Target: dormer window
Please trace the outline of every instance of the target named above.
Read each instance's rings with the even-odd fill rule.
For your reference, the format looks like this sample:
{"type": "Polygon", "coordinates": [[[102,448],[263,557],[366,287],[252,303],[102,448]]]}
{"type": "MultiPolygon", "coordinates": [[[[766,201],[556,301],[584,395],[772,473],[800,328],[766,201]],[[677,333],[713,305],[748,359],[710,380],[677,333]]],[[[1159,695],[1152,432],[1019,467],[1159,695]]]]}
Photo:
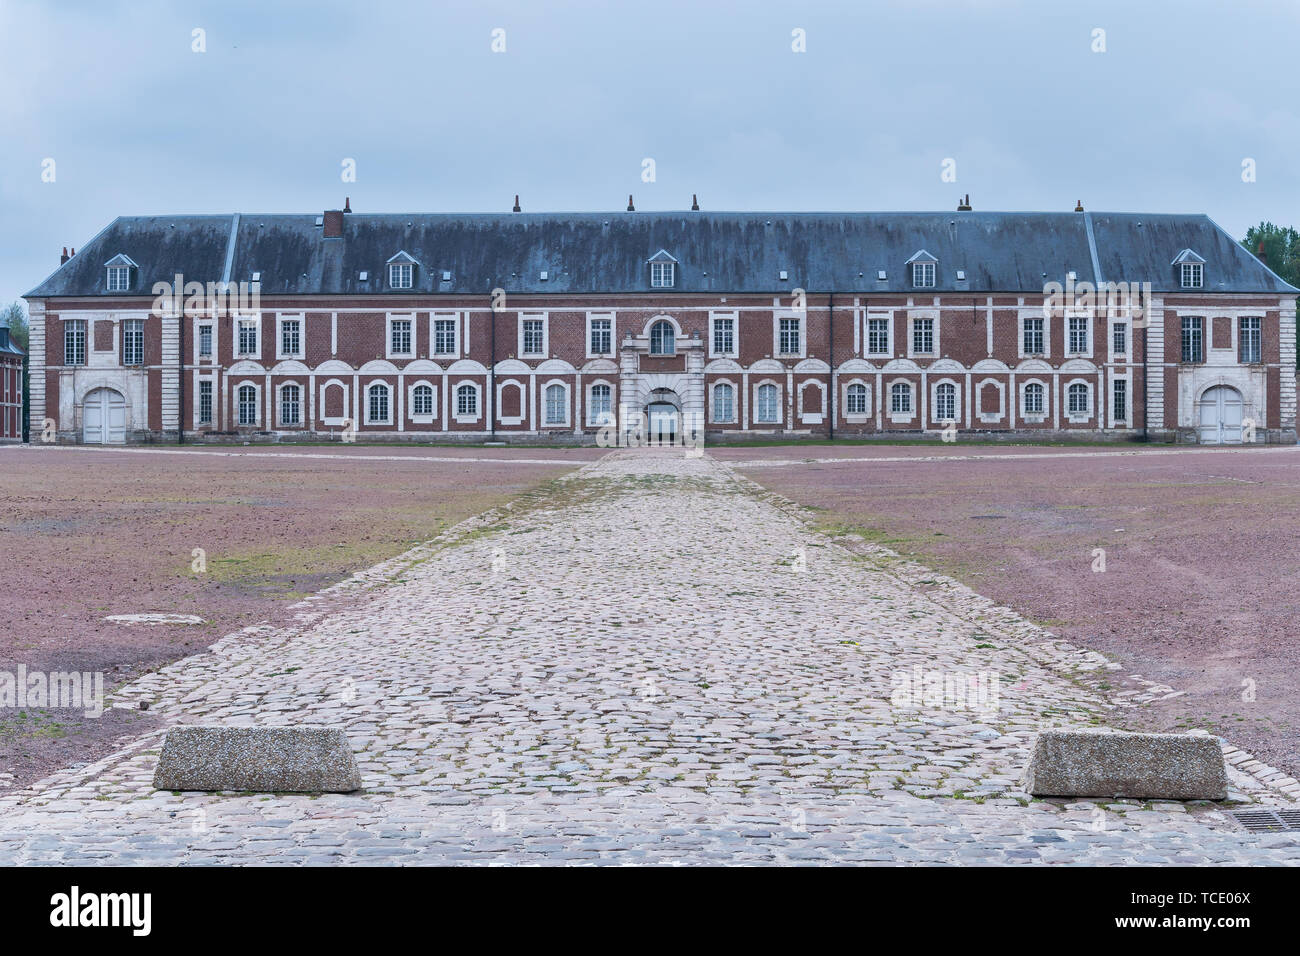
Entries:
{"type": "Polygon", "coordinates": [[[933,288],[936,284],[937,260],[923,249],[913,255],[907,263],[911,268],[912,283],[915,288],[933,288]]]}
{"type": "Polygon", "coordinates": [[[1183,249],[1174,260],[1172,265],[1179,270],[1180,286],[1185,289],[1198,289],[1204,286],[1204,259],[1191,249],[1183,249]]]}
{"type": "Polygon", "coordinates": [[[388,261],[389,276],[389,286],[394,289],[413,289],[417,262],[407,252],[401,251],[388,261]]]}
{"type": "Polygon", "coordinates": [[[124,292],[130,290],[132,283],[132,269],[137,266],[129,257],[119,254],[106,263],[106,289],[110,292],[124,292]]]}
{"type": "Polygon", "coordinates": [[[661,250],[649,260],[650,270],[650,284],[652,288],[672,288],[675,284],[675,270],[676,260],[665,250],[661,250]]]}

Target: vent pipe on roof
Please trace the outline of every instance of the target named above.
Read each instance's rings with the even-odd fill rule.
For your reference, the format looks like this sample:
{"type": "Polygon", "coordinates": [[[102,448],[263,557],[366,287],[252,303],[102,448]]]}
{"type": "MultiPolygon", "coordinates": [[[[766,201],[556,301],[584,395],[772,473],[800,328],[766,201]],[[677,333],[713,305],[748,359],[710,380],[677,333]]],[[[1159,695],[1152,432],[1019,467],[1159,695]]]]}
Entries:
{"type": "Polygon", "coordinates": [[[66,264],[70,257],[68,253],[67,247],[62,247],[61,255],[60,260],[60,265],[66,264]]]}
{"type": "Polygon", "coordinates": [[[692,200],[691,211],[699,211],[700,207],[698,203],[698,199],[696,194],[693,194],[692,200]]]}
{"type": "Polygon", "coordinates": [[[343,210],[342,210],[344,214],[350,214],[352,211],[350,205],[350,197],[345,197],[345,205],[343,210]]]}
{"type": "Polygon", "coordinates": [[[519,195],[515,194],[514,203],[512,210],[515,214],[521,212],[521,208],[520,204],[519,195]]]}
{"type": "Polygon", "coordinates": [[[633,195],[629,194],[627,209],[626,211],[630,212],[635,211],[633,200],[633,195]]]}
{"type": "Polygon", "coordinates": [[[1075,209],[1073,210],[1076,212],[1081,213],[1085,211],[1083,206],[1081,200],[1077,200],[1075,209]]]}
{"type": "Polygon", "coordinates": [[[970,205],[969,194],[966,194],[963,201],[960,201],[956,211],[972,211],[972,206],[970,205]]]}

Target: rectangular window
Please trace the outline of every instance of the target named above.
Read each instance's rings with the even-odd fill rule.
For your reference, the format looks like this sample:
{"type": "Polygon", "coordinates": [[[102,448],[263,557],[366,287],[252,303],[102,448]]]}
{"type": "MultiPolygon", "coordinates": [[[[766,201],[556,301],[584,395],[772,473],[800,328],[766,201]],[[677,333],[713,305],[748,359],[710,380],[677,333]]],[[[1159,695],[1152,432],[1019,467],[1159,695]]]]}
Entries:
{"type": "Polygon", "coordinates": [[[867,323],[867,353],[875,355],[889,355],[889,318],[868,318],[867,323]]]}
{"type": "Polygon", "coordinates": [[[123,267],[109,267],[107,278],[107,290],[111,292],[122,291],[127,291],[129,288],[130,266],[123,267]]]}
{"type": "Polygon", "coordinates": [[[464,385],[457,388],[457,416],[472,417],[477,417],[478,393],[472,386],[464,385]]]}
{"type": "Polygon", "coordinates": [[[913,264],[913,283],[915,287],[922,288],[934,287],[936,283],[935,279],[936,271],[934,262],[917,262],[913,264]]]}
{"type": "Polygon", "coordinates": [[[521,355],[544,355],[544,324],[542,319],[525,319],[522,323],[522,332],[521,355]]]}
{"type": "Polygon", "coordinates": [[[900,414],[911,413],[911,387],[905,383],[896,383],[891,388],[891,413],[900,414]]]}
{"type": "Polygon", "coordinates": [[[667,288],[674,286],[674,263],[668,262],[653,262],[651,266],[651,286],[655,288],[667,288]]]}
{"type": "Polygon", "coordinates": [[[413,287],[413,264],[409,263],[395,263],[390,265],[390,286],[395,289],[408,289],[413,287]]]}
{"type": "Polygon", "coordinates": [[[734,390],[730,384],[721,383],[714,386],[714,422],[729,423],[735,421],[734,400],[734,390]]]}
{"type": "Polygon", "coordinates": [[[254,319],[239,320],[238,329],[237,354],[244,356],[256,355],[258,351],[258,321],[254,319]]]}
{"type": "Polygon", "coordinates": [[[783,318],[779,320],[779,355],[799,355],[801,348],[801,319],[783,318]]]}
{"type": "Polygon", "coordinates": [[[413,355],[412,338],[412,321],[408,319],[392,319],[390,326],[390,353],[394,355],[413,355]]]}
{"type": "Polygon", "coordinates": [[[122,322],[122,364],[126,366],[137,366],[143,364],[144,323],[142,319],[129,319],[122,322]]]}
{"type": "Polygon", "coordinates": [[[456,321],[451,319],[438,319],[433,322],[434,336],[434,344],[433,353],[439,355],[452,355],[456,353],[456,321]]]}
{"type": "Polygon", "coordinates": [[[927,318],[913,320],[912,335],[912,350],[914,354],[934,354],[934,320],[927,318]]]}
{"type": "Polygon", "coordinates": [[[1028,355],[1045,355],[1045,337],[1044,332],[1045,322],[1044,318],[1024,318],[1022,322],[1023,354],[1028,355]]]}
{"type": "Polygon", "coordinates": [[[732,317],[725,318],[714,318],[712,324],[712,333],[713,339],[712,350],[714,354],[723,355],[735,354],[735,321],[732,317]]]}
{"type": "Polygon", "coordinates": [[[1112,418],[1113,422],[1128,422],[1127,401],[1127,379],[1115,379],[1113,383],[1113,395],[1112,418]]]}
{"type": "Polygon", "coordinates": [[[1181,263],[1181,286],[1184,288],[1201,288],[1203,285],[1203,265],[1200,263],[1181,263]]]}
{"type": "Polygon", "coordinates": [[[198,332],[199,344],[199,356],[202,358],[210,358],[212,355],[212,328],[211,324],[204,324],[199,326],[198,332]]]}
{"type": "Polygon", "coordinates": [[[1087,317],[1079,316],[1073,316],[1068,319],[1068,354],[1085,354],[1089,351],[1088,344],[1088,327],[1089,321],[1087,317]]]}
{"type": "Polygon", "coordinates": [[[1112,357],[1126,354],[1128,350],[1127,343],[1127,326],[1124,322],[1112,326],[1112,357]]]}
{"type": "Polygon", "coordinates": [[[85,320],[66,320],[64,326],[64,365],[77,366],[86,365],[86,325],[85,320]]]}
{"type": "Polygon", "coordinates": [[[284,319],[281,323],[281,353],[286,357],[301,355],[301,330],[300,321],[295,319],[284,319]]]}
{"type": "Polygon", "coordinates": [[[198,382],[198,424],[212,424],[213,395],[213,381],[205,379],[198,382]]]}
{"type": "Polygon", "coordinates": [[[1258,363],[1262,361],[1262,321],[1260,317],[1244,317],[1239,320],[1239,362],[1244,363],[1258,363]]]}
{"type": "Polygon", "coordinates": [[[1203,361],[1203,317],[1195,316],[1183,316],[1181,324],[1181,361],[1185,363],[1199,363],[1203,361]]]}
{"type": "Polygon", "coordinates": [[[607,318],[592,318],[589,325],[589,354],[596,355],[603,355],[612,353],[612,320],[607,318]]]}

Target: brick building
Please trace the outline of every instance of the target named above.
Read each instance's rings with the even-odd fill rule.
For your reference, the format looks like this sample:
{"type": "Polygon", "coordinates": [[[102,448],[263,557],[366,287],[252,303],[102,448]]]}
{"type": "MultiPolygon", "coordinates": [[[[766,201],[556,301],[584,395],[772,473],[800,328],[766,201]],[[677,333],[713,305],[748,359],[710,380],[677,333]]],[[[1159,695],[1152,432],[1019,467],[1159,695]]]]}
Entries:
{"type": "Polygon", "coordinates": [[[5,318],[0,315],[0,443],[21,442],[23,435],[23,404],[22,368],[25,354],[21,348],[12,341],[9,327],[5,318]]]}
{"type": "Polygon", "coordinates": [[[978,213],[963,207],[955,213],[838,213],[376,214],[169,216],[118,218],[27,295],[31,321],[31,420],[34,433],[48,422],[66,442],[166,441],[225,438],[283,440],[355,432],[356,439],[589,441],[621,409],[661,433],[702,417],[708,438],[916,435],[955,426],[962,433],[1229,441],[1295,441],[1295,303],[1297,293],[1205,216],[1092,213],[978,213]],[[235,302],[190,294],[180,303],[166,297],[175,286],[259,296],[235,302]],[[1145,295],[1090,302],[1086,292],[1131,283],[1145,295]],[[1044,291],[1053,282],[1068,292],[1045,310],[1044,291]]]}

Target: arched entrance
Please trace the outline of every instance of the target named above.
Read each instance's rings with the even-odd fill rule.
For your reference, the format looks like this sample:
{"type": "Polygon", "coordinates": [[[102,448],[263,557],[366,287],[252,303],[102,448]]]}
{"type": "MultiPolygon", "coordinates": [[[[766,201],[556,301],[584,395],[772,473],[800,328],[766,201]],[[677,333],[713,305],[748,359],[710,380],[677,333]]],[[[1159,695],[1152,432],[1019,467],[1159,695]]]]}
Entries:
{"type": "Polygon", "coordinates": [[[1239,444],[1242,439],[1243,403],[1241,392],[1225,384],[1207,388],[1198,402],[1199,442],[1205,444],[1239,444]]]}
{"type": "Polygon", "coordinates": [[[650,444],[675,444],[680,433],[680,401],[675,393],[668,389],[655,389],[648,395],[646,408],[648,423],[647,437],[650,444]]]}
{"type": "Polygon", "coordinates": [[[110,388],[97,388],[87,394],[83,402],[83,442],[90,444],[124,443],[126,431],[126,405],[124,397],[120,392],[110,388]]]}

